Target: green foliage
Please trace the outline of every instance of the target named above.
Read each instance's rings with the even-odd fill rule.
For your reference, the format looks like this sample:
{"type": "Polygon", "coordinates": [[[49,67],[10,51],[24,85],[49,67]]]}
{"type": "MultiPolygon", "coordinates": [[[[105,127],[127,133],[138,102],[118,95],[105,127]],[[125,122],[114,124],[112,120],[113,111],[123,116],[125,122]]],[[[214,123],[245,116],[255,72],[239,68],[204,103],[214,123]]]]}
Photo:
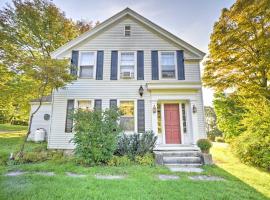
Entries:
{"type": "Polygon", "coordinates": [[[251,95],[260,94],[270,99],[270,86],[268,82],[270,78],[270,58],[269,54],[270,44],[269,33],[270,35],[270,29],[269,25],[270,21],[270,14],[269,10],[270,5],[269,0],[237,0],[230,9],[223,9],[222,13],[217,23],[215,23],[209,46],[209,56],[205,63],[203,79],[205,85],[211,87],[217,91],[223,91],[229,88],[245,90],[245,92],[251,95]]]}
{"type": "Polygon", "coordinates": [[[244,129],[241,123],[241,121],[245,112],[245,110],[238,96],[233,94],[227,95],[223,93],[218,93],[214,95],[214,102],[213,100],[214,107],[217,117],[217,123],[218,127],[223,133],[226,140],[227,141],[239,135],[243,132],[244,129]]]}
{"type": "Polygon", "coordinates": [[[155,163],[154,157],[152,153],[146,153],[145,155],[141,156],[135,156],[135,162],[140,165],[147,166],[153,166],[155,163]]]}
{"type": "Polygon", "coordinates": [[[148,153],[152,153],[155,146],[157,140],[157,136],[152,132],[154,131],[147,131],[147,132],[139,134],[138,133],[130,134],[124,134],[119,137],[117,149],[115,153],[118,155],[126,155],[133,160],[135,159],[135,156],[142,156],[148,153]]]}
{"type": "Polygon", "coordinates": [[[205,106],[204,111],[205,109],[205,116],[206,126],[206,130],[207,136],[209,140],[214,141],[216,136],[222,136],[222,132],[218,129],[217,124],[217,117],[215,112],[213,108],[209,106],[205,106]]]}
{"type": "Polygon", "coordinates": [[[224,143],[225,141],[223,137],[217,137],[216,136],[215,141],[218,142],[224,143]]]}
{"type": "Polygon", "coordinates": [[[198,147],[200,148],[203,153],[209,153],[210,148],[212,147],[212,143],[207,139],[199,139],[197,142],[198,147]]]}
{"type": "Polygon", "coordinates": [[[127,156],[114,156],[108,161],[107,165],[108,163],[108,166],[129,166],[133,164],[132,160],[127,156]]]}
{"type": "Polygon", "coordinates": [[[112,108],[114,109],[108,109],[102,112],[98,110],[90,111],[78,109],[74,115],[75,123],[74,131],[75,133],[73,140],[76,146],[75,149],[75,154],[86,164],[90,165],[107,163],[111,159],[116,148],[117,140],[117,136],[121,132],[121,128],[117,122],[119,120],[120,114],[118,109],[112,108]]]}
{"type": "Polygon", "coordinates": [[[256,101],[251,99],[246,100],[245,104],[248,110],[245,115],[245,117],[242,122],[246,129],[244,133],[234,140],[232,144],[233,150],[240,160],[246,163],[250,164],[270,170],[270,110],[270,101],[264,98],[257,97],[256,101]]]}

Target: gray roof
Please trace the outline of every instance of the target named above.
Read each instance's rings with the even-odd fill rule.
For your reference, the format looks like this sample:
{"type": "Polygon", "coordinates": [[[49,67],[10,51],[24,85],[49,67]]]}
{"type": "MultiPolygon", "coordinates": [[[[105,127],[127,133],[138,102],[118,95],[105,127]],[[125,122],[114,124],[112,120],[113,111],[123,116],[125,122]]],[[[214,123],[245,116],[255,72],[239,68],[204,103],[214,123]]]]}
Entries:
{"type": "MultiPolygon", "coordinates": [[[[52,100],[52,95],[50,95],[42,97],[42,102],[51,102],[52,100]]],[[[36,98],[38,99],[33,99],[29,102],[39,102],[40,100],[40,98],[36,98]]]]}

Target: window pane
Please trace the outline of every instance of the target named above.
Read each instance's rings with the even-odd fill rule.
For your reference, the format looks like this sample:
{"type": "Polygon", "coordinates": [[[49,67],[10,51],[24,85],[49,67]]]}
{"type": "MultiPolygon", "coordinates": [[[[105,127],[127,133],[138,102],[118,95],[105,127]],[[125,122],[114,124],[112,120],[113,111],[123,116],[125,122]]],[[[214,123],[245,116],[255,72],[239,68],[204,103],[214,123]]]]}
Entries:
{"type": "Polygon", "coordinates": [[[157,108],[158,122],[158,133],[161,134],[162,132],[162,128],[161,113],[161,104],[159,103],[157,104],[157,108]]]}
{"type": "Polygon", "coordinates": [[[120,109],[122,116],[121,114],[120,121],[120,126],[124,129],[122,130],[129,131],[134,131],[134,102],[132,101],[121,101],[120,104],[120,109]]]}
{"type": "Polygon", "coordinates": [[[134,67],[135,61],[135,57],[133,52],[124,52],[126,53],[121,53],[121,58],[120,65],[123,66],[128,66],[133,65],[134,67]]]}
{"type": "Polygon", "coordinates": [[[80,77],[87,78],[93,78],[93,66],[81,66],[80,69],[80,77]]]}
{"type": "Polygon", "coordinates": [[[91,101],[87,100],[79,100],[78,103],[78,107],[79,109],[88,110],[91,108],[91,101]]]}
{"type": "Polygon", "coordinates": [[[174,66],[174,53],[170,52],[164,52],[162,53],[161,54],[161,65],[165,65],[174,66]]]}
{"type": "Polygon", "coordinates": [[[182,110],[182,117],[183,123],[182,121],[183,127],[183,132],[186,133],[187,133],[187,122],[186,111],[186,107],[184,103],[181,104],[182,110]]]}
{"type": "Polygon", "coordinates": [[[94,59],[95,61],[94,53],[92,52],[81,52],[80,59],[80,64],[81,66],[94,65],[94,59]]]}

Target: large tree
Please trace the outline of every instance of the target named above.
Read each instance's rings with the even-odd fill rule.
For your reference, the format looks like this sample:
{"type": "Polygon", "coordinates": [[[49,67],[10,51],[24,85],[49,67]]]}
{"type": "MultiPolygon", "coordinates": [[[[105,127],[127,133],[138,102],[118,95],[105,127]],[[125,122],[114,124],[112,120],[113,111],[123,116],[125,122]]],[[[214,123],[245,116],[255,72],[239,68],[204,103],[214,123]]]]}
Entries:
{"type": "Polygon", "coordinates": [[[222,91],[228,88],[232,88],[235,90],[245,90],[247,95],[256,93],[270,99],[270,83],[269,85],[270,74],[270,0],[237,0],[230,9],[223,9],[219,21],[215,23],[213,32],[211,36],[211,41],[209,45],[209,56],[205,63],[205,66],[203,80],[205,85],[214,88],[215,90],[222,91]]]}
{"type": "MultiPolygon", "coordinates": [[[[14,99],[13,104],[19,104],[22,99],[25,104],[31,99],[25,99],[26,97],[30,98],[40,98],[39,105],[30,117],[30,122],[25,141],[30,133],[32,119],[42,105],[42,98],[46,95],[50,94],[52,90],[62,87],[67,83],[73,80],[73,77],[68,73],[70,65],[68,60],[59,60],[50,58],[50,53],[57,48],[77,36],[79,31],[71,20],[66,18],[64,13],[57,8],[53,3],[46,0],[13,0],[13,5],[8,5],[0,11],[0,41],[0,52],[1,66],[9,75],[5,85],[6,93],[2,99],[7,99],[12,100],[12,94],[17,94],[18,100],[14,99]],[[31,93],[30,97],[28,95],[29,90],[31,93]]],[[[24,143],[20,152],[22,152],[24,147],[24,143]]]]}

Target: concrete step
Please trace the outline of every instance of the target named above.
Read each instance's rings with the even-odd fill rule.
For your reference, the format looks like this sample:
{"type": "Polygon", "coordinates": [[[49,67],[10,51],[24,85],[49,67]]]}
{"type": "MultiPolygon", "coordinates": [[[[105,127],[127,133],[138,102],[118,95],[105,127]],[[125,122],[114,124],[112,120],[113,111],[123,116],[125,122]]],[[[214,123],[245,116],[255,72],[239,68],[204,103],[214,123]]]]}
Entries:
{"type": "Polygon", "coordinates": [[[200,163],[194,163],[190,164],[165,164],[163,165],[170,168],[174,168],[189,167],[198,168],[202,166],[202,164],[200,163]]]}
{"type": "Polygon", "coordinates": [[[199,163],[200,165],[201,161],[201,158],[199,157],[189,157],[191,156],[187,157],[171,157],[173,156],[168,157],[164,156],[166,157],[163,157],[163,163],[166,164],[171,164],[169,163],[174,164],[174,163],[177,164],[186,164],[199,163]]]}
{"type": "Polygon", "coordinates": [[[160,153],[164,156],[162,157],[200,157],[200,154],[202,154],[198,151],[165,151],[161,152],[154,152],[156,153],[160,153]]]}
{"type": "Polygon", "coordinates": [[[162,151],[200,151],[200,150],[197,146],[193,146],[187,145],[188,146],[182,145],[159,145],[155,147],[154,150],[155,151],[159,151],[157,152],[162,151]]]}

